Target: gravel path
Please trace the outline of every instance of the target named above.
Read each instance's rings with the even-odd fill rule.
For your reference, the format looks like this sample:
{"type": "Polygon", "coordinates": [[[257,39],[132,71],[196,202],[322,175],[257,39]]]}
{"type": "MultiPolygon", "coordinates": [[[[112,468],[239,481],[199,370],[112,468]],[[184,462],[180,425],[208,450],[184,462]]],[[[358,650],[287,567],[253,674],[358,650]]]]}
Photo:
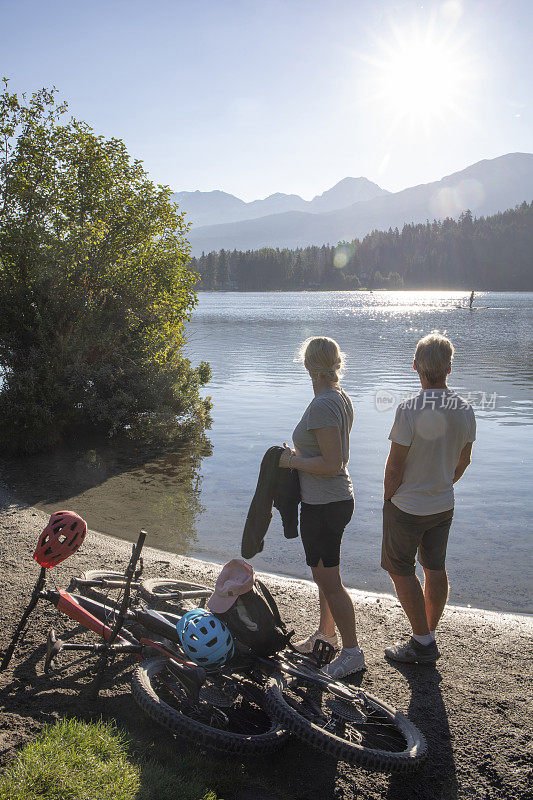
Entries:
{"type": "MultiPolygon", "coordinates": [[[[449,608],[439,629],[439,646],[443,655],[436,668],[404,665],[396,668],[383,659],[384,646],[407,634],[407,626],[399,605],[387,597],[381,598],[354,591],[360,639],[368,665],[361,685],[408,714],[428,739],[429,760],[415,776],[406,778],[368,772],[325,757],[293,740],[267,763],[244,764],[244,778],[234,798],[226,794],[224,800],[328,799],[446,800],[533,799],[531,759],[531,651],[533,624],[531,618],[467,609],[449,608]],[[253,781],[255,789],[242,789],[253,781]]],[[[38,606],[8,671],[0,675],[0,757],[5,761],[12,757],[16,747],[35,735],[42,725],[62,715],[115,718],[127,728],[136,745],[155,754],[168,747],[168,736],[138,712],[129,692],[130,661],[118,661],[112,667],[113,688],[108,681],[97,702],[89,702],[82,693],[88,679],[86,662],[49,679],[41,672],[46,631],[52,626],[60,633],[74,628],[49,605],[38,606]]],[[[0,489],[0,647],[5,649],[39,572],[32,556],[37,536],[48,520],[42,512],[16,502],[6,489],[0,489]]],[[[66,586],[71,575],[88,568],[122,568],[129,558],[130,544],[91,531],[80,551],[50,573],[50,585],[66,586]]],[[[267,576],[267,583],[274,593],[284,619],[302,635],[315,628],[317,606],[315,590],[304,581],[267,576]]],[[[145,576],[160,575],[213,583],[220,568],[216,565],[145,548],[145,576]]]]}

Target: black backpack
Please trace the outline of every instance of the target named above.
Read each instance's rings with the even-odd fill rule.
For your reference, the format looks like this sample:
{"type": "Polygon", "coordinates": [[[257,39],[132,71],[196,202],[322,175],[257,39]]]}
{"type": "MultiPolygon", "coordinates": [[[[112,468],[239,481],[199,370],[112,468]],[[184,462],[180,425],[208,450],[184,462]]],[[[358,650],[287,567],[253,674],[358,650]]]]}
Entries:
{"type": "Polygon", "coordinates": [[[272,655],[282,650],[287,646],[294,631],[288,632],[285,625],[281,619],[277,605],[269,590],[257,577],[254,586],[249,592],[240,595],[228,611],[216,614],[227,626],[234,638],[258,655],[264,657],[272,655]]]}

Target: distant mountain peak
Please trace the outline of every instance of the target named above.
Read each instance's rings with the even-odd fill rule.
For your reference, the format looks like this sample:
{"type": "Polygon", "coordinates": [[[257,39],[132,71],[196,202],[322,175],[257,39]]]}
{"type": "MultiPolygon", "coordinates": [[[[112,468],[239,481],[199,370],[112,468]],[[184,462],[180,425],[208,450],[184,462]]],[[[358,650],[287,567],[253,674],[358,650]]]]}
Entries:
{"type": "Polygon", "coordinates": [[[174,194],[173,197],[180,198],[186,198],[193,197],[197,200],[204,197],[227,198],[241,203],[245,202],[235,196],[222,190],[218,189],[206,191],[199,190],[185,191],[181,191],[174,194]]]}
{"type": "MultiPolygon", "coordinates": [[[[289,194],[278,192],[276,192],[263,199],[270,200],[284,198],[296,198],[300,201],[305,202],[299,195],[295,194],[289,194]]],[[[252,201],[253,202],[263,202],[262,200],[252,201]]]]}
{"type": "Polygon", "coordinates": [[[382,189],[377,185],[364,176],[354,177],[348,176],[338,181],[333,187],[332,187],[316,197],[320,197],[329,192],[332,192],[341,188],[360,186],[370,186],[382,192],[387,191],[382,189]]]}
{"type": "Polygon", "coordinates": [[[353,203],[371,199],[389,193],[365,177],[346,177],[338,182],[331,188],[320,195],[316,195],[311,202],[314,211],[327,211],[336,210],[353,204],[353,203]]]}
{"type": "Polygon", "coordinates": [[[187,212],[188,220],[198,227],[202,226],[244,221],[272,215],[294,211],[317,213],[332,211],[387,193],[376,184],[363,177],[355,178],[347,177],[308,202],[298,195],[276,192],[263,199],[258,199],[248,203],[233,195],[220,190],[204,192],[198,190],[192,191],[182,191],[173,195],[181,210],[187,212]]]}

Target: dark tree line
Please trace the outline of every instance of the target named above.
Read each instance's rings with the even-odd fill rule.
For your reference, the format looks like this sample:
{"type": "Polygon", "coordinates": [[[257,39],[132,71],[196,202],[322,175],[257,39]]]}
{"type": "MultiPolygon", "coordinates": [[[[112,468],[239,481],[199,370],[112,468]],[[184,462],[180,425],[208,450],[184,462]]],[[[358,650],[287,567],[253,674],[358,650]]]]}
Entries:
{"type": "Polygon", "coordinates": [[[204,290],[231,289],[246,291],[379,288],[447,289],[528,290],[532,289],[533,257],[533,203],[525,202],[516,208],[487,217],[474,218],[468,210],[456,220],[448,218],[423,224],[405,224],[402,230],[374,231],[363,238],[340,243],[336,246],[325,245],[293,249],[265,248],[243,252],[222,250],[193,258],[191,266],[200,276],[199,288],[204,290]]]}

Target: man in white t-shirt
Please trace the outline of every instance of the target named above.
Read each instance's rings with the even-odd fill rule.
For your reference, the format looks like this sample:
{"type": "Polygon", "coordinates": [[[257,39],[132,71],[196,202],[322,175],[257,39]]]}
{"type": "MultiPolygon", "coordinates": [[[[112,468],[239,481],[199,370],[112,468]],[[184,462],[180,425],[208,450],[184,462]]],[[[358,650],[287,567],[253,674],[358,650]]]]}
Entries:
{"type": "Polygon", "coordinates": [[[460,479],[470,462],[472,446],[477,431],[473,408],[445,384],[450,372],[454,350],[449,339],[435,333],[420,340],[415,351],[414,368],[418,373],[422,387],[422,392],[399,404],[390,436],[391,446],[385,470],[384,485],[383,536],[381,565],[390,575],[400,602],[411,624],[412,636],[407,642],[395,644],[385,650],[386,656],[397,661],[412,663],[433,663],[440,657],[435,638],[435,630],[445,607],[448,596],[448,581],[445,566],[446,547],[454,509],[454,484],[460,479]],[[415,573],[415,558],[417,554],[425,575],[423,589],[415,573]]]}

